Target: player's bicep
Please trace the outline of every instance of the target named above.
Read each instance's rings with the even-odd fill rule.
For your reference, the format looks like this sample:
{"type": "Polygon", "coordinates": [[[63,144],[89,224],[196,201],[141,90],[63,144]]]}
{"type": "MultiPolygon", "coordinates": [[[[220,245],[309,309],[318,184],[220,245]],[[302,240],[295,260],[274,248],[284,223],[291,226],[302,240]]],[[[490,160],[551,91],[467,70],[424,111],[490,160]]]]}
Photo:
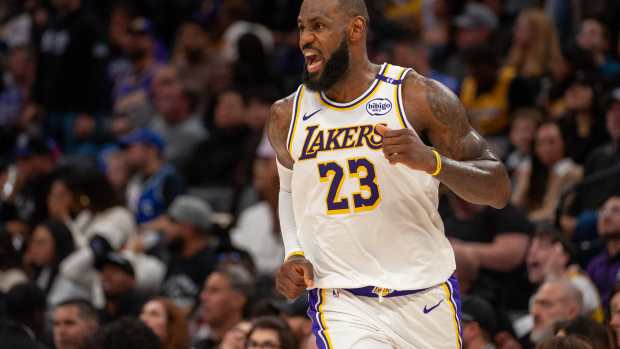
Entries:
{"type": "Polygon", "coordinates": [[[481,135],[471,127],[464,107],[456,95],[444,86],[434,80],[426,79],[425,84],[426,86],[425,101],[428,123],[428,134],[430,142],[443,153],[448,155],[452,158],[459,161],[472,160],[496,160],[496,158],[490,150],[487,143],[481,135]]]}
{"type": "Polygon", "coordinates": [[[270,110],[270,114],[267,126],[269,140],[277,156],[278,161],[287,168],[292,168],[294,162],[288,150],[287,143],[288,131],[290,126],[291,118],[292,106],[288,98],[287,98],[274,102],[270,110]]]}

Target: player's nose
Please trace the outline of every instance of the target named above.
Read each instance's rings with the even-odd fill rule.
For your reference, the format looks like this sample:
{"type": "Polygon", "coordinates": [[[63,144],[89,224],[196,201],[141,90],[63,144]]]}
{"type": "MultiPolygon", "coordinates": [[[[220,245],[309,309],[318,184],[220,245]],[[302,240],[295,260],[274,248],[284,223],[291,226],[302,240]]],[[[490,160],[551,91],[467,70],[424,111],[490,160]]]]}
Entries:
{"type": "Polygon", "coordinates": [[[306,48],[309,48],[312,43],[314,42],[315,38],[314,34],[308,31],[301,31],[299,35],[299,45],[302,50],[306,48]]]}

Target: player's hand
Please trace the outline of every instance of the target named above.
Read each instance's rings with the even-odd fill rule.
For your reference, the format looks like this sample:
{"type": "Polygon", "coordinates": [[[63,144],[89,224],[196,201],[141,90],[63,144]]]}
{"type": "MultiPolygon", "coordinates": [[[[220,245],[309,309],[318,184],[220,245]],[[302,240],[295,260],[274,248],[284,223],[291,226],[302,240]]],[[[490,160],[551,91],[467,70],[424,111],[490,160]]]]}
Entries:
{"type": "Polygon", "coordinates": [[[295,299],[301,295],[307,288],[313,288],[314,273],[312,264],[307,259],[302,256],[291,256],[285,261],[279,269],[276,276],[276,287],[279,292],[289,299],[295,299]]]}
{"type": "Polygon", "coordinates": [[[391,164],[401,163],[415,170],[420,170],[429,173],[433,173],[436,168],[436,160],[431,148],[425,145],[419,137],[413,130],[407,128],[394,130],[380,124],[376,126],[376,131],[383,136],[383,150],[384,156],[388,159],[391,164]]]}

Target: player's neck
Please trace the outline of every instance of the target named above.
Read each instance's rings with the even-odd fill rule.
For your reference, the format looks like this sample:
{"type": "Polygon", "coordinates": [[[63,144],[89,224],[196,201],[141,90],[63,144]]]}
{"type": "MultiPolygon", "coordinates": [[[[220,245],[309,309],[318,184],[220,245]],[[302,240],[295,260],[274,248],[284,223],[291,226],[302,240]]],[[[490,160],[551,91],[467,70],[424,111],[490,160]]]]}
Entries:
{"type": "Polygon", "coordinates": [[[336,102],[346,103],[355,99],[364,93],[372,83],[380,70],[380,66],[377,65],[370,62],[366,56],[364,59],[357,61],[352,61],[346,74],[342,79],[332,86],[329,90],[325,91],[325,95],[330,99],[336,102]]]}

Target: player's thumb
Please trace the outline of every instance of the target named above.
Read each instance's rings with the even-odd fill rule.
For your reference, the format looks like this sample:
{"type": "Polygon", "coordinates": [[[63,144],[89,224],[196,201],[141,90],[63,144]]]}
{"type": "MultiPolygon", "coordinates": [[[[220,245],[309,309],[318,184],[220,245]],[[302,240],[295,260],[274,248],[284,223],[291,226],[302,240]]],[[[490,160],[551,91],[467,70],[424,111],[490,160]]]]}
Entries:
{"type": "Polygon", "coordinates": [[[390,131],[390,129],[386,126],[382,124],[378,124],[375,126],[375,130],[382,136],[384,136],[387,131],[390,131]]]}

